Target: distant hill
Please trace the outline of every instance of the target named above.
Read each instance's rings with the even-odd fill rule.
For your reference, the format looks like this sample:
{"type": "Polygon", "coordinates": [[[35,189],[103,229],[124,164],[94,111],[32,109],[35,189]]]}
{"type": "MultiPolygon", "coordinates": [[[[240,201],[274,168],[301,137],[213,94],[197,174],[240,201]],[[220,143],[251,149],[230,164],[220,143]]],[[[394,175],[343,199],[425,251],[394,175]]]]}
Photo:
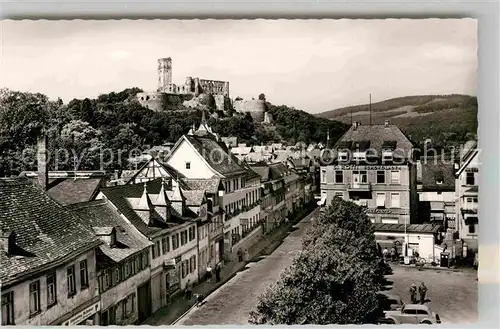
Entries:
{"type": "MultiPolygon", "coordinates": [[[[420,144],[426,139],[431,139],[434,145],[447,148],[463,143],[477,133],[477,114],[478,106],[476,97],[467,95],[451,94],[453,95],[429,95],[398,97],[371,104],[371,118],[372,124],[383,124],[385,120],[389,120],[391,124],[397,125],[416,145],[420,144]]],[[[369,104],[362,104],[324,112],[316,115],[318,117],[343,122],[349,124],[356,121],[365,124],[370,124],[370,117],[369,104]]]]}

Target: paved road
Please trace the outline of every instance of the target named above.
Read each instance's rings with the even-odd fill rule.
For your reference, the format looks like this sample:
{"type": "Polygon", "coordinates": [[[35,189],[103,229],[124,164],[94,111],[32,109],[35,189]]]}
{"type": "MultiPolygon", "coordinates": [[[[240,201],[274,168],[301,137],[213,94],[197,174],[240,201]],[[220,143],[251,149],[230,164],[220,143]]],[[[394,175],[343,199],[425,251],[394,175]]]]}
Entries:
{"type": "Polygon", "coordinates": [[[311,220],[306,218],[297,225],[298,229],[292,232],[284,241],[272,254],[257,262],[248,264],[247,269],[239,273],[231,280],[208,297],[205,304],[200,307],[195,307],[175,325],[196,325],[227,324],[240,325],[248,324],[249,313],[255,308],[259,297],[269,285],[278,281],[281,271],[291,265],[293,255],[301,251],[302,236],[306,229],[311,224],[311,220]]]}
{"type": "Polygon", "coordinates": [[[393,265],[392,267],[394,274],[387,277],[389,281],[393,281],[393,287],[392,291],[400,295],[405,303],[410,302],[409,288],[413,282],[418,286],[423,281],[428,288],[426,299],[431,300],[427,304],[432,310],[438,314],[444,324],[463,324],[476,323],[478,319],[477,305],[478,295],[477,272],[473,270],[465,270],[461,272],[427,270],[419,271],[417,269],[393,265]]]}

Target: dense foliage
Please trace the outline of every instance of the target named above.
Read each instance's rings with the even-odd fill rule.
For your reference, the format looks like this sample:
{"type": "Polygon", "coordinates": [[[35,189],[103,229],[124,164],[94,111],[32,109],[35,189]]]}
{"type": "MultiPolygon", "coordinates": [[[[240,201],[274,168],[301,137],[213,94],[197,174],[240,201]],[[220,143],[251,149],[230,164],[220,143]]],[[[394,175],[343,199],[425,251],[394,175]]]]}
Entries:
{"type": "Polygon", "coordinates": [[[294,260],[292,266],[284,271],[278,283],[268,288],[260,298],[255,311],[251,312],[249,322],[253,324],[322,324],[354,324],[375,323],[377,318],[381,315],[378,302],[378,293],[382,287],[384,279],[378,257],[373,225],[361,208],[353,203],[339,199],[333,201],[327,211],[314,221],[303,241],[303,251],[294,260]]]}
{"type": "MultiPolygon", "coordinates": [[[[202,117],[200,108],[186,108],[182,103],[182,99],[173,97],[167,105],[168,111],[154,112],[143,107],[136,100],[135,95],[142,90],[136,88],[129,88],[117,93],[102,94],[95,99],[74,99],[65,105],[61,100],[51,101],[43,94],[26,93],[2,89],[0,95],[0,176],[18,174],[22,171],[36,169],[34,150],[37,135],[43,130],[49,135],[49,148],[51,156],[58,161],[51,161],[52,169],[65,170],[74,170],[77,164],[79,169],[112,169],[123,168],[128,165],[127,160],[132,154],[137,154],[153,146],[176,141],[194,125],[198,126],[202,117]],[[103,155],[104,162],[98,156],[103,155]]],[[[336,122],[319,119],[307,113],[283,106],[276,107],[270,106],[273,114],[277,119],[277,128],[254,123],[251,116],[232,112],[213,111],[213,99],[207,98],[209,113],[215,117],[209,117],[209,123],[220,136],[236,136],[241,143],[259,144],[274,141],[281,141],[287,143],[325,141],[327,126],[332,137],[341,135],[346,126],[336,122]]],[[[265,99],[265,94],[259,96],[265,99]]]]}

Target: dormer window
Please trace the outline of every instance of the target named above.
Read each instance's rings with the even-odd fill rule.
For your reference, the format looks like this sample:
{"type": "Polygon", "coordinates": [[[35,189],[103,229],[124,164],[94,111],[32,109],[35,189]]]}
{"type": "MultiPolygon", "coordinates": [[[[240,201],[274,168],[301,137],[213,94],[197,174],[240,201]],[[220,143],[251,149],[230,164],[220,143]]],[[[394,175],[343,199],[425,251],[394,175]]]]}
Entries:
{"type": "Polygon", "coordinates": [[[383,161],[392,161],[393,159],[393,151],[391,150],[386,150],[382,152],[382,157],[383,161]]]}
{"type": "Polygon", "coordinates": [[[346,151],[342,151],[338,153],[339,162],[340,161],[347,161],[348,159],[348,153],[346,151]]]}

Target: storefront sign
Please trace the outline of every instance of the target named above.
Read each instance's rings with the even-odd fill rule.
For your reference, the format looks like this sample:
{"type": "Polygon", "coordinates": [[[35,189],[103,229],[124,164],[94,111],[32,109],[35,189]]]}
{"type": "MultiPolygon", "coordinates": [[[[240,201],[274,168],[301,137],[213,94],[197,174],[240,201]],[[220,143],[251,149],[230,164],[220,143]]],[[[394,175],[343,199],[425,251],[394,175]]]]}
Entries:
{"type": "Polygon", "coordinates": [[[371,165],[360,166],[358,165],[336,165],[332,167],[335,170],[392,170],[401,170],[401,166],[395,166],[371,165]]]}
{"type": "Polygon", "coordinates": [[[478,168],[466,168],[465,171],[468,172],[478,172],[478,168]]]}
{"type": "Polygon", "coordinates": [[[393,211],[390,209],[371,208],[370,208],[366,209],[366,212],[370,214],[393,214],[393,211]]]}
{"type": "Polygon", "coordinates": [[[72,326],[77,325],[81,323],[91,316],[98,312],[100,309],[100,302],[98,302],[82,311],[72,318],[64,323],[65,326],[72,326]]]}

